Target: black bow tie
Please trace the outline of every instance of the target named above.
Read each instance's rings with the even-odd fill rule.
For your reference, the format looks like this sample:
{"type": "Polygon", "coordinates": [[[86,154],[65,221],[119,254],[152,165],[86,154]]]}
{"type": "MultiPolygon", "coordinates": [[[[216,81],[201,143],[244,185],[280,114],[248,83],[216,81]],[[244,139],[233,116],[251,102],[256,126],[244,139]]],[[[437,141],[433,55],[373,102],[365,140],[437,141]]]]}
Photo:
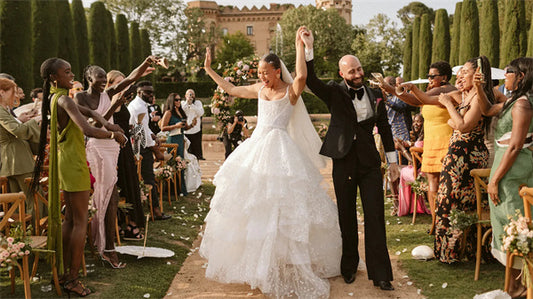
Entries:
{"type": "Polygon", "coordinates": [[[362,87],[356,90],[351,88],[349,88],[349,93],[352,99],[355,99],[357,94],[357,99],[360,100],[361,100],[364,94],[364,88],[362,87]]]}

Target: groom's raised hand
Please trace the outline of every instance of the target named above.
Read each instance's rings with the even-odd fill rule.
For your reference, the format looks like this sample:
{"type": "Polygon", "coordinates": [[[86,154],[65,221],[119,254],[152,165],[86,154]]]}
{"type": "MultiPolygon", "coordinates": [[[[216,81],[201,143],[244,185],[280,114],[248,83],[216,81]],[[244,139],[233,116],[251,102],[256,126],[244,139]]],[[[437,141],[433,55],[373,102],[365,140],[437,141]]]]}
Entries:
{"type": "Polygon", "coordinates": [[[300,37],[304,43],[306,48],[311,49],[313,48],[314,38],[312,33],[310,29],[309,31],[305,26],[300,27],[303,28],[301,31],[299,29],[300,37]]]}

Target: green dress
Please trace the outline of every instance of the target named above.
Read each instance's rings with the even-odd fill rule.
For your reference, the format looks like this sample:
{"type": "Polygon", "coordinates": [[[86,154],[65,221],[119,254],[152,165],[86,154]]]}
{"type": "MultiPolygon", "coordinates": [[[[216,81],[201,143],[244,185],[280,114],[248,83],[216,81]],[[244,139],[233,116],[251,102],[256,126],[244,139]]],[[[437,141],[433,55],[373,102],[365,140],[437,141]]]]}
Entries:
{"type": "MultiPolygon", "coordinates": [[[[530,148],[524,147],[519,153],[515,161],[509,170],[500,181],[498,187],[500,202],[496,207],[489,199],[490,209],[491,223],[493,231],[492,248],[491,250],[494,257],[504,265],[506,264],[506,252],[502,250],[502,236],[504,233],[504,226],[509,223],[508,216],[514,216],[517,209],[523,214],[523,201],[519,195],[518,191],[520,185],[525,184],[529,186],[533,186],[533,152],[530,148]]],[[[502,111],[494,134],[495,140],[499,140],[502,136],[512,130],[512,116],[511,112],[516,101],[502,111]]],[[[499,145],[495,141],[495,158],[491,173],[491,178],[501,162],[503,156],[508,147],[499,145]]],[[[528,128],[528,134],[533,133],[533,120],[528,128]]],[[[520,269],[521,262],[517,262],[512,268],[520,269]]],[[[529,102],[533,107],[533,97],[529,97],[529,102]]]]}

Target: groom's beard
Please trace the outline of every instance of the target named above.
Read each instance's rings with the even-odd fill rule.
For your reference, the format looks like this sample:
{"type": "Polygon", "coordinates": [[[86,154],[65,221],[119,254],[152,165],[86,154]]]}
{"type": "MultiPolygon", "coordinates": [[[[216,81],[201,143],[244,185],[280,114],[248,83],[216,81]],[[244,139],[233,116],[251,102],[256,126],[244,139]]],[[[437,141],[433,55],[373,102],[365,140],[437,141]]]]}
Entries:
{"type": "Polygon", "coordinates": [[[346,80],[345,78],[345,83],[354,89],[358,89],[362,87],[363,85],[364,80],[361,80],[361,83],[357,82],[358,83],[354,83],[353,81],[346,80]]]}

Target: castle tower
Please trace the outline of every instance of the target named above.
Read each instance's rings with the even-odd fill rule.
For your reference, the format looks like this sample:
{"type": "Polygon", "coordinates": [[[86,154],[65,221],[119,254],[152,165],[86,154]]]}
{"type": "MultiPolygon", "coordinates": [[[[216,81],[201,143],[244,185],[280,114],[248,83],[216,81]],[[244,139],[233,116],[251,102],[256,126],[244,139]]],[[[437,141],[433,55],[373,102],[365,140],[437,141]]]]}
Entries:
{"type": "Polygon", "coordinates": [[[335,8],[337,9],[341,17],[342,17],[346,20],[347,24],[352,25],[351,19],[352,9],[352,1],[350,0],[316,0],[316,7],[319,9],[323,8],[321,9],[335,8]]]}

